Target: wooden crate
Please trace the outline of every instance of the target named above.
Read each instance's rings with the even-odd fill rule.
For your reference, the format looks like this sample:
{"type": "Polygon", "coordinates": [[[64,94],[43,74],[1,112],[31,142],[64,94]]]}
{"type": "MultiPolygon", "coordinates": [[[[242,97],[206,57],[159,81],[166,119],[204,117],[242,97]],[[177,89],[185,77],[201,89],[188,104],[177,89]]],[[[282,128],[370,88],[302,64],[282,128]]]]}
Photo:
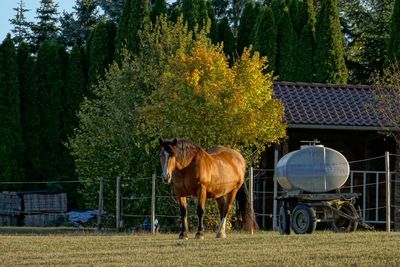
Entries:
{"type": "Polygon", "coordinates": [[[60,213],[50,213],[46,214],[26,214],[24,217],[24,225],[27,226],[39,226],[37,227],[52,226],[57,225],[61,223],[66,221],[68,216],[64,214],[60,213]]]}
{"type": "Polygon", "coordinates": [[[17,226],[18,222],[17,216],[7,215],[0,215],[0,226],[17,226]]]}
{"type": "Polygon", "coordinates": [[[23,195],[24,213],[39,212],[67,212],[67,193],[29,193],[23,195]]]}
{"type": "Polygon", "coordinates": [[[21,199],[17,194],[16,192],[9,192],[5,191],[0,193],[0,215],[19,215],[21,211],[21,199]]]}

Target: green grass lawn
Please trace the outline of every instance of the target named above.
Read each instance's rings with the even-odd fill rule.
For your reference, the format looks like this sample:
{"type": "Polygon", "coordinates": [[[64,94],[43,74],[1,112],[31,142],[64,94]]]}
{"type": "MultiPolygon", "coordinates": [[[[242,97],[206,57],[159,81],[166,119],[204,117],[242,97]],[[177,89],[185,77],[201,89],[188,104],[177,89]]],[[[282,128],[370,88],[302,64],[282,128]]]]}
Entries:
{"type": "Polygon", "coordinates": [[[297,235],[283,236],[273,232],[257,232],[253,235],[246,233],[229,232],[226,240],[216,240],[213,233],[207,233],[204,240],[194,240],[194,233],[190,233],[190,239],[185,241],[177,240],[177,234],[99,234],[93,233],[39,234],[0,234],[0,266],[400,266],[400,233],[370,232],[360,232],[345,234],[336,234],[329,232],[322,231],[309,235],[297,235]]]}

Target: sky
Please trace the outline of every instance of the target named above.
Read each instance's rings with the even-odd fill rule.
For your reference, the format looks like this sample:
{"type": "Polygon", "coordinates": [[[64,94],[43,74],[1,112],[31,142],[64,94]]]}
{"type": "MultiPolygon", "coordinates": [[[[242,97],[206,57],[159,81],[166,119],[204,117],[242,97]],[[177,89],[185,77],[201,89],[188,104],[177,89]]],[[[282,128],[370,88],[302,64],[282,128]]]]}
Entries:
{"type": "MultiPolygon", "coordinates": [[[[0,43],[4,40],[8,32],[11,32],[12,26],[8,20],[14,18],[16,13],[13,9],[17,7],[20,0],[0,0],[0,43]]],[[[25,13],[28,21],[34,21],[34,17],[36,16],[36,10],[40,5],[40,0],[22,0],[25,4],[25,9],[31,9],[25,13]]],[[[75,5],[75,0],[56,0],[53,2],[58,3],[58,12],[61,13],[65,10],[65,11],[70,12],[74,9],[71,8],[75,5]]]]}

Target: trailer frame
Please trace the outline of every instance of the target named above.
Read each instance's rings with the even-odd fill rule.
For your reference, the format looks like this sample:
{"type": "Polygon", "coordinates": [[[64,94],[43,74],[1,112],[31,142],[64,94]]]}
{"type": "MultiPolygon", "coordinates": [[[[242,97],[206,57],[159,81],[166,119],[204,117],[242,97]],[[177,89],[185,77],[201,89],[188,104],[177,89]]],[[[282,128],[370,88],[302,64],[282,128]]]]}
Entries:
{"type": "Polygon", "coordinates": [[[291,229],[297,234],[310,234],[314,232],[318,222],[325,222],[331,225],[334,232],[353,232],[360,225],[367,229],[372,229],[372,227],[363,223],[360,208],[355,206],[356,198],[360,196],[360,193],[341,193],[337,192],[329,193],[308,193],[297,190],[286,191],[275,198],[282,202],[278,218],[278,229],[281,234],[290,234],[291,229]]]}

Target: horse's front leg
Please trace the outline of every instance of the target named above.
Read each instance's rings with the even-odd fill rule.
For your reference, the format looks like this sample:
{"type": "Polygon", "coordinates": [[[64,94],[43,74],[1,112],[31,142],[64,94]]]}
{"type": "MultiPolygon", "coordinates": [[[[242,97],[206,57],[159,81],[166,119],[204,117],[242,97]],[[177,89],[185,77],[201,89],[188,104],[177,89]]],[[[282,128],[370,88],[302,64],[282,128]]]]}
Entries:
{"type": "Polygon", "coordinates": [[[188,234],[187,236],[188,230],[187,211],[187,201],[186,197],[179,197],[180,214],[181,218],[181,231],[179,235],[179,239],[183,239],[187,240],[188,238],[188,234]]]}
{"type": "Polygon", "coordinates": [[[198,205],[197,209],[198,221],[198,230],[195,237],[197,239],[204,239],[204,232],[203,217],[205,209],[206,197],[206,191],[205,187],[201,186],[198,190],[198,205]]]}

